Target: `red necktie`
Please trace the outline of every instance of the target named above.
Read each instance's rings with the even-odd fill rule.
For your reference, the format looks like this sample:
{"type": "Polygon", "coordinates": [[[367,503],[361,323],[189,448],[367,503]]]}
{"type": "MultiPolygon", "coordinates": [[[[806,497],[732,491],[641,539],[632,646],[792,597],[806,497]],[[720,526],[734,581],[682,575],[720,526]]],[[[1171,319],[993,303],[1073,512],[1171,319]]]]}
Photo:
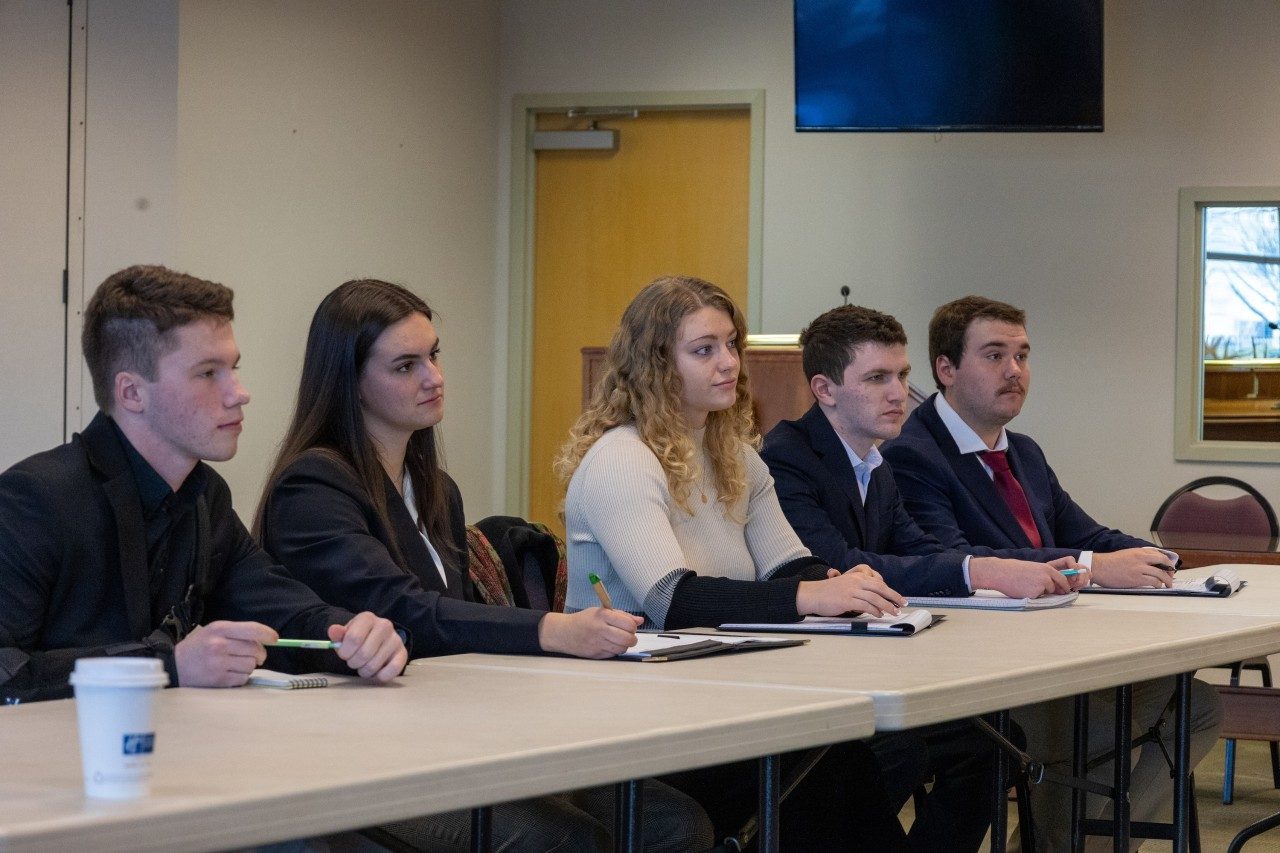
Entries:
{"type": "Polygon", "coordinates": [[[1013,514],[1019,525],[1035,548],[1042,548],[1042,540],[1034,521],[1024,490],[1013,474],[1008,463],[1006,451],[984,451],[979,454],[992,470],[995,488],[1013,514]]]}

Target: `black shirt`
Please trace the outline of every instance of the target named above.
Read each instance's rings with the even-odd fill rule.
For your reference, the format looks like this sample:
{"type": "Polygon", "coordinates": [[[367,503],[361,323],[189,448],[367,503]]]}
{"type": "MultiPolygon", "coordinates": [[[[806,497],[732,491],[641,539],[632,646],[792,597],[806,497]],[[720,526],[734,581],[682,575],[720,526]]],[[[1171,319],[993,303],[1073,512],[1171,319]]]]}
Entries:
{"type": "Polygon", "coordinates": [[[138,489],[145,527],[153,624],[160,625],[172,609],[169,603],[186,601],[191,584],[195,581],[193,574],[197,544],[197,505],[207,486],[207,477],[203,467],[197,466],[175,492],[133,446],[114,421],[110,422],[117,433],[138,489]]]}

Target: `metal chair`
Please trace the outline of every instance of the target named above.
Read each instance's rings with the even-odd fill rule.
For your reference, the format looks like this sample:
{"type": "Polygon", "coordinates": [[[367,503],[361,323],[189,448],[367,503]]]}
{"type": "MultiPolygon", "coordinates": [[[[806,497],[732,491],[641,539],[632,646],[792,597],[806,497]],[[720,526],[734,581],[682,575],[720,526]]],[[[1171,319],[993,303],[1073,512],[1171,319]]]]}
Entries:
{"type": "MultiPolygon", "coordinates": [[[[1280,536],[1280,526],[1272,506],[1254,487],[1234,477],[1212,476],[1194,480],[1171,494],[1158,509],[1151,525],[1152,538],[1159,544],[1174,550],[1181,548],[1240,551],[1274,551],[1280,536]],[[1230,498],[1214,498],[1201,494],[1199,490],[1211,486],[1229,486],[1244,493],[1230,498]]],[[[1273,686],[1272,675],[1267,658],[1261,657],[1229,664],[1231,687],[1238,687],[1244,669],[1259,672],[1264,688],[1273,686]]],[[[1230,804],[1233,799],[1236,738],[1225,738],[1223,804],[1230,804]]],[[[1274,786],[1280,789],[1280,746],[1273,740],[1270,746],[1274,786]]],[[[1224,702],[1230,701],[1229,695],[1224,695],[1224,702]]]]}
{"type": "MultiPolygon", "coordinates": [[[[1224,699],[1231,698],[1232,702],[1224,702],[1223,732],[1242,738],[1271,741],[1273,749],[1280,738],[1280,690],[1272,688],[1236,687],[1224,689],[1224,699]]],[[[1228,853],[1239,853],[1245,842],[1262,833],[1280,826],[1280,811],[1252,824],[1239,832],[1229,845],[1228,853]]]]}
{"type": "Polygon", "coordinates": [[[1274,551],[1280,538],[1280,524],[1270,503],[1252,486],[1236,478],[1221,476],[1212,476],[1195,480],[1174,491],[1158,509],[1151,524],[1151,533],[1156,543],[1175,551],[1180,548],[1240,551],[1274,551]],[[1228,486],[1245,493],[1231,498],[1211,498],[1198,491],[1211,486],[1228,486]]]}

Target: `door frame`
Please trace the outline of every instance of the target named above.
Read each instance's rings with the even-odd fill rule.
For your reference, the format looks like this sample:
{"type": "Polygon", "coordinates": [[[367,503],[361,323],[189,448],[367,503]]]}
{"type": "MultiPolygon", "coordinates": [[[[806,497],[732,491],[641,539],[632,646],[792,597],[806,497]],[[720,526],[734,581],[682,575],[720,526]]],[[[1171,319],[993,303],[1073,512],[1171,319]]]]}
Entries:
{"type": "Polygon", "coordinates": [[[514,95],[511,120],[511,152],[507,347],[505,505],[508,514],[523,516],[528,512],[529,469],[529,430],[531,418],[536,161],[530,138],[539,113],[566,111],[571,108],[633,108],[647,111],[678,110],[746,109],[749,114],[748,229],[747,288],[748,294],[747,317],[749,331],[759,332],[761,323],[765,89],[662,92],[607,92],[564,94],[514,95]]]}

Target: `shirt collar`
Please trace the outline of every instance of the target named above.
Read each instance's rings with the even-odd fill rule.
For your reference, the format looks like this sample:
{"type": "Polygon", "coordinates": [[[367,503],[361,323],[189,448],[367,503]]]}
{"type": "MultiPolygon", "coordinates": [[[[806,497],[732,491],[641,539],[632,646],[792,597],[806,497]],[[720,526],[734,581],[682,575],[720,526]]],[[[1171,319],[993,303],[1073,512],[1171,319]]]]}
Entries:
{"type": "Polygon", "coordinates": [[[940,391],[935,396],[936,411],[951,435],[961,454],[984,452],[993,449],[997,451],[1007,451],[1008,443],[1006,430],[1002,427],[995,448],[988,448],[986,444],[977,434],[955,411],[946,400],[940,391]]]}
{"type": "Polygon", "coordinates": [[[868,475],[883,463],[883,458],[877,447],[873,445],[870,449],[865,458],[860,457],[843,438],[837,432],[837,435],[848,456],[851,465],[856,469],[860,464],[865,463],[867,467],[868,475]]]}

